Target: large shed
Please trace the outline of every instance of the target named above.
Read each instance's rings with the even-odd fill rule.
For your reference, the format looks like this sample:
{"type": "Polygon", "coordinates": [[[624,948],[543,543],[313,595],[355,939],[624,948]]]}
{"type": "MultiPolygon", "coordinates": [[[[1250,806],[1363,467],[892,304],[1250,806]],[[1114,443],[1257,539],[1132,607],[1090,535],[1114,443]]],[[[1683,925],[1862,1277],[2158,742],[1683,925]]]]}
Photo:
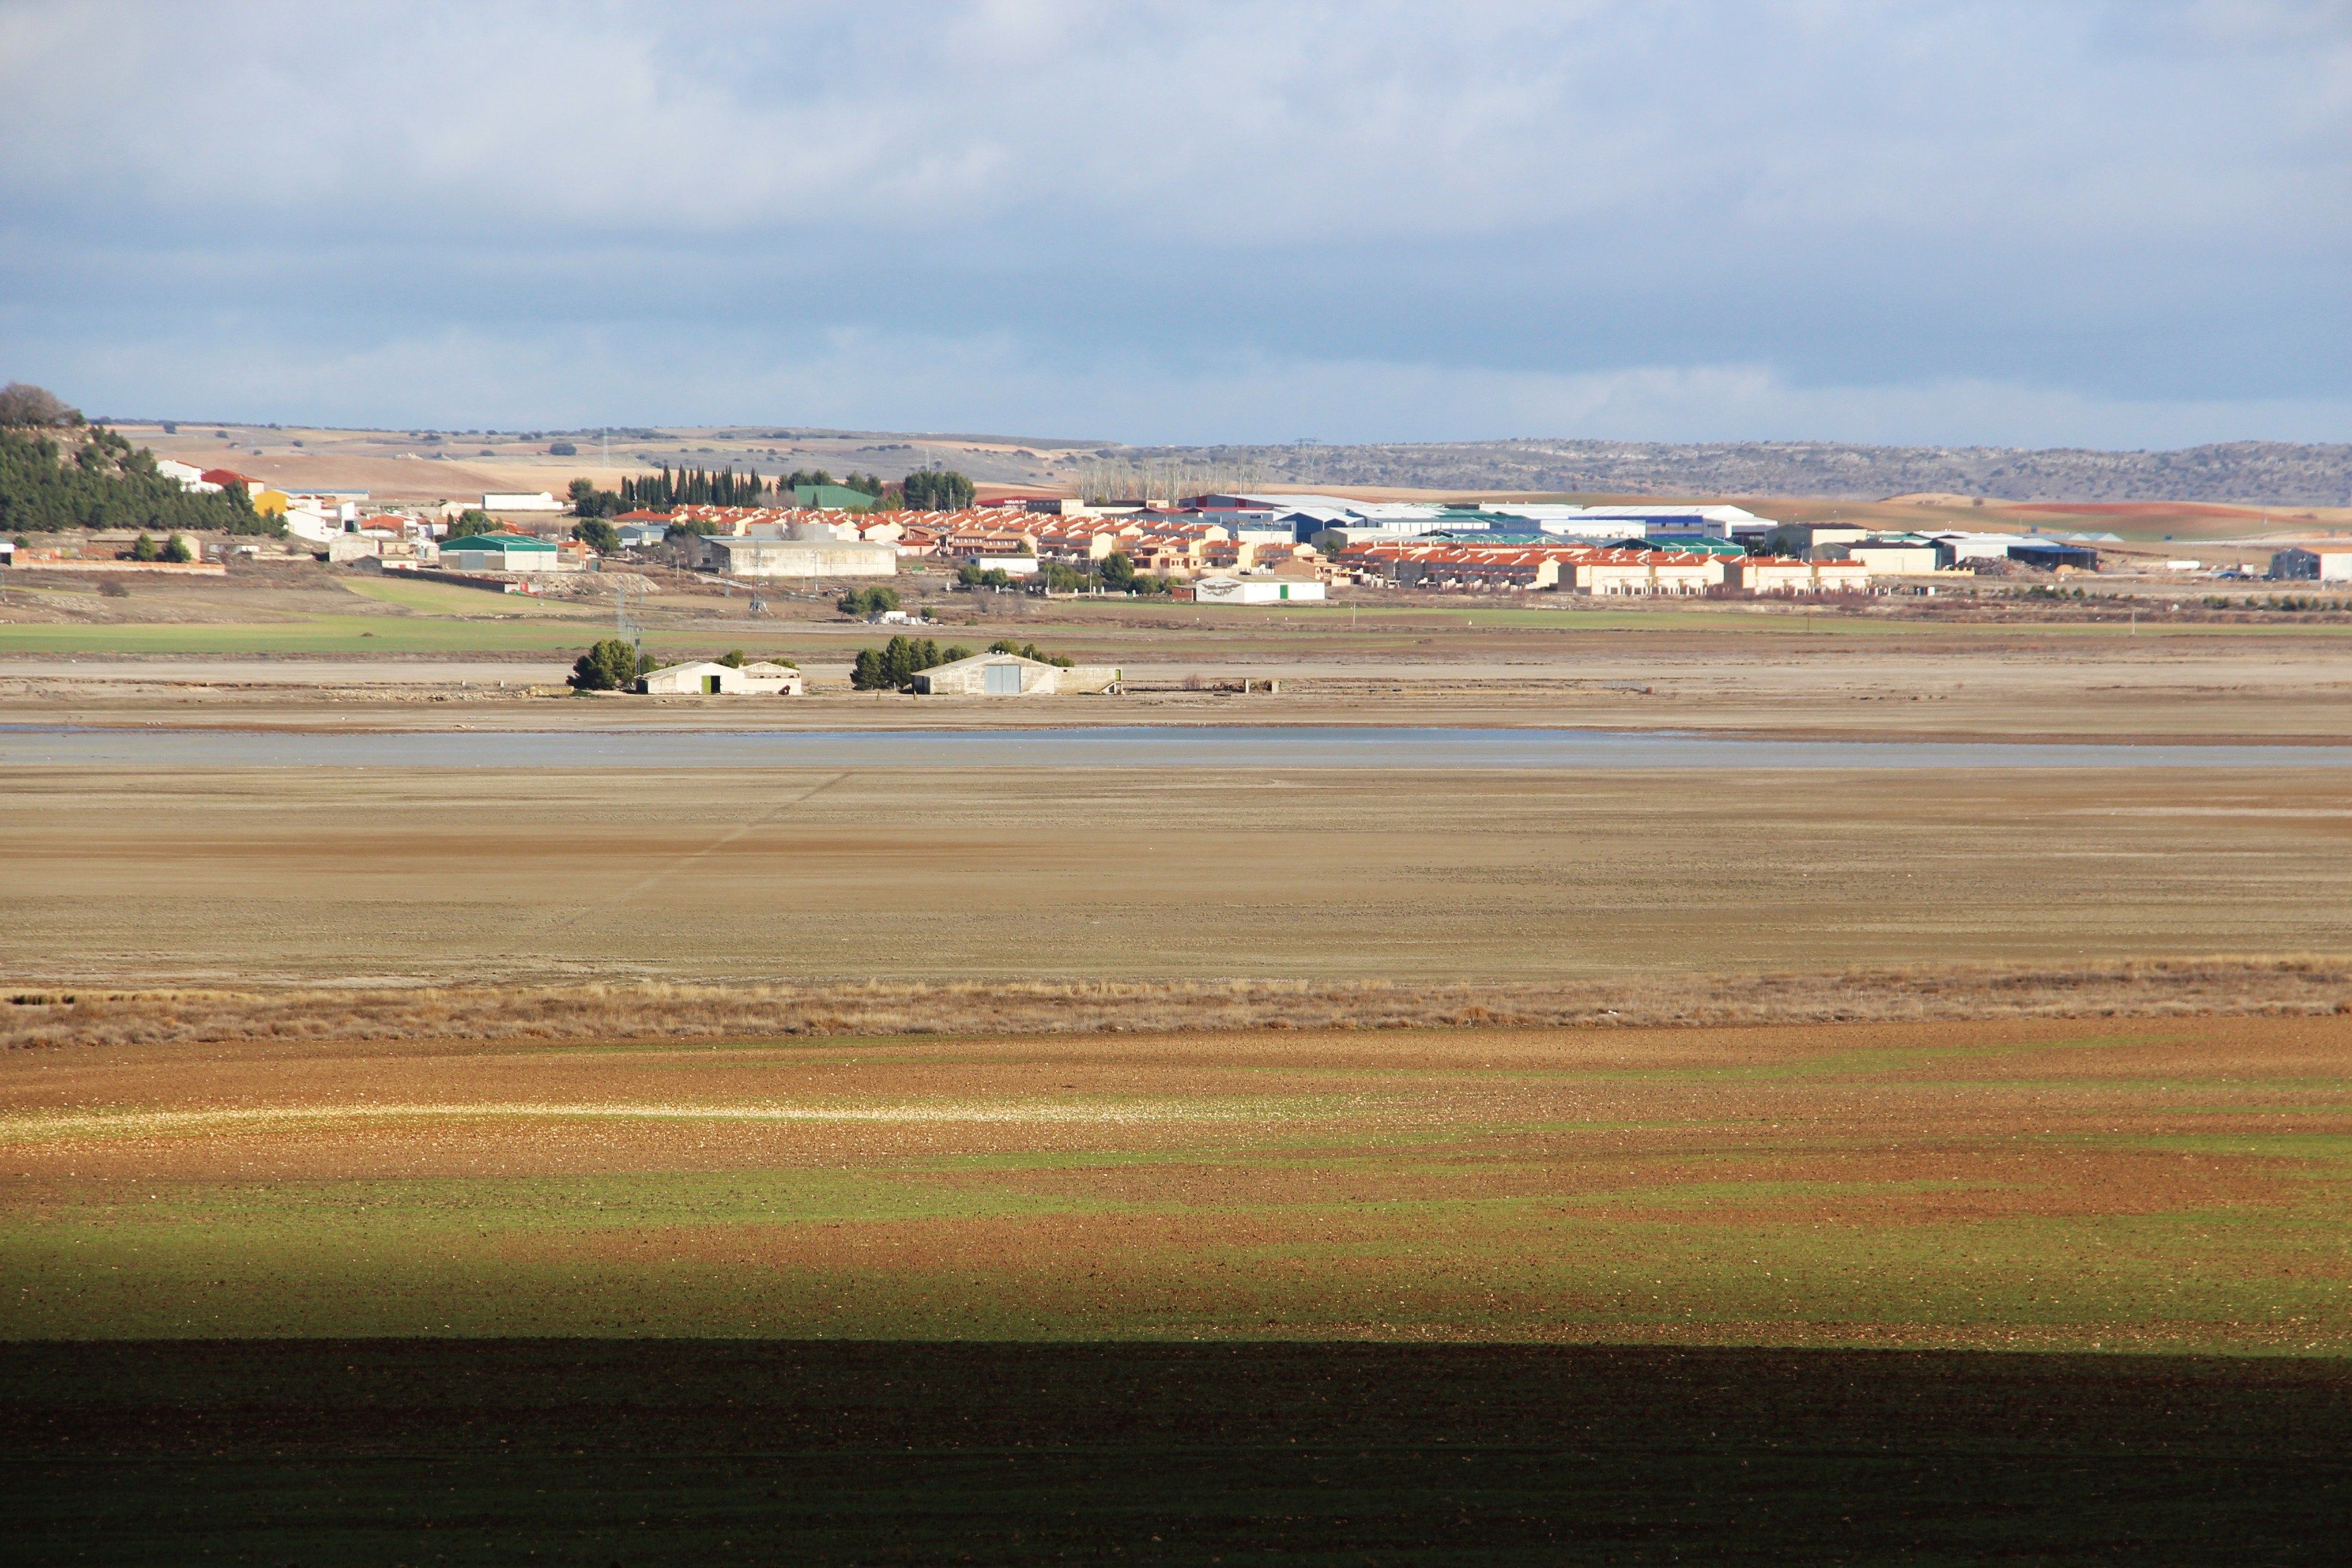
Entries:
{"type": "Polygon", "coordinates": [[[444,542],[439,551],[443,568],[461,573],[553,571],[559,569],[560,552],[556,543],[529,536],[509,534],[471,535],[444,542]]]}
{"type": "Polygon", "coordinates": [[[2352,550],[2313,550],[2297,547],[2291,547],[2273,554],[2267,574],[2273,581],[2352,582],[2352,550]]]}
{"type": "Polygon", "coordinates": [[[2087,546],[2055,541],[2037,541],[2009,547],[2009,558],[2021,563],[2048,570],[2069,568],[2084,571],[2095,571],[2098,558],[2096,550],[2087,546]]]}
{"type": "Polygon", "coordinates": [[[927,695],[1009,696],[1106,692],[1118,689],[1121,671],[1112,667],[1060,667],[1016,655],[991,653],[958,659],[915,674],[915,691],[927,695]]]}
{"type": "Polygon", "coordinates": [[[813,580],[897,574],[898,552],[894,544],[840,540],[710,536],[702,540],[703,564],[732,576],[775,577],[813,580]]]}
{"type": "Polygon", "coordinates": [[[656,669],[639,678],[635,689],[646,694],[764,695],[803,695],[804,683],[799,671],[789,667],[762,661],[749,662],[740,668],[712,661],[698,661],[656,669]]]}
{"type": "Polygon", "coordinates": [[[1196,602],[1249,604],[1318,601],[1326,599],[1326,585],[1319,580],[1308,580],[1216,575],[1201,578],[1193,586],[1196,602]]]}

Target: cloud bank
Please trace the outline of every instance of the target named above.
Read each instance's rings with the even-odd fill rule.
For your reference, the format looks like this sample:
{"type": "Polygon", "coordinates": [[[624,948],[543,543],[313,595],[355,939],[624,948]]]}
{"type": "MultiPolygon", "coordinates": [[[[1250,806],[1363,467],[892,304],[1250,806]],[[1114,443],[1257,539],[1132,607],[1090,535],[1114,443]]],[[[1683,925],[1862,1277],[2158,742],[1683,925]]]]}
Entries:
{"type": "Polygon", "coordinates": [[[2352,0],[1474,0],[1450,5],[866,0],[862,5],[117,5],[17,0],[0,17],[0,374],[44,381],[92,408],[231,417],[466,426],[726,421],[1072,433],[1144,441],[1557,435],[2156,445],[2237,437],[2352,437],[2352,0]]]}

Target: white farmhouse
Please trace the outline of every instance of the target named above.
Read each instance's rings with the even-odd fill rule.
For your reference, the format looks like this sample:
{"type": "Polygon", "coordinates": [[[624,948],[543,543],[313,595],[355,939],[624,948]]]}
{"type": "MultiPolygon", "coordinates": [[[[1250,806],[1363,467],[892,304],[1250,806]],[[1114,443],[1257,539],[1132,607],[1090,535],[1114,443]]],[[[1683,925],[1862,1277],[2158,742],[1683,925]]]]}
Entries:
{"type": "Polygon", "coordinates": [[[638,679],[636,690],[648,694],[759,695],[803,695],[804,683],[799,671],[788,666],[756,660],[739,668],[713,661],[698,661],[656,669],[638,679]]]}

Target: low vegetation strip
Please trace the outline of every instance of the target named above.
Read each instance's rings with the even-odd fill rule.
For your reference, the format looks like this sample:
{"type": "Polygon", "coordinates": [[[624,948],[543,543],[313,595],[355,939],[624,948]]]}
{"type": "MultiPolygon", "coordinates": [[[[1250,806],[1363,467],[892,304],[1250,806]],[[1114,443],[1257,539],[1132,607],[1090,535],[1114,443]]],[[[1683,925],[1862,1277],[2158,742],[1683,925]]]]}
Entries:
{"type": "Polygon", "coordinates": [[[761,1104],[606,1103],[487,1101],[372,1103],[337,1106],[285,1106],[72,1113],[0,1114],[0,1142],[44,1142],[109,1135],[163,1136],[294,1129],[352,1122],[584,1121],[1013,1125],[1073,1123],[1124,1124],[1178,1120],[1220,1120],[1248,1113],[1243,1107],[1150,1101],[1112,1104],[943,1102],[915,1100],[882,1104],[765,1103],[761,1104]]]}
{"type": "Polygon", "coordinates": [[[0,1340],[348,1335],[1370,1342],[1864,1346],[2352,1357],[2352,1016],[1985,1021],[1639,1030],[1549,1029],[580,1043],[291,1042],[0,1054],[0,1119],[16,1119],[0,1198],[0,1340]],[[726,1114],[760,1104],[872,1110],[854,1120],[726,1114]]]}
{"type": "Polygon", "coordinates": [[[1258,1029],[1487,1027],[1606,1027],[1986,1018],[2352,1014],[2352,956],[2275,955],[2032,965],[1897,966],[1811,973],[1646,976],[1576,982],[1395,983],[1233,980],[1190,982],[865,982],[799,984],[595,984],[576,986],[373,989],[19,991],[0,1012],[0,1046],[16,1048],[245,1040],[471,1039],[607,1040],[1001,1033],[1148,1033],[1258,1029]]]}

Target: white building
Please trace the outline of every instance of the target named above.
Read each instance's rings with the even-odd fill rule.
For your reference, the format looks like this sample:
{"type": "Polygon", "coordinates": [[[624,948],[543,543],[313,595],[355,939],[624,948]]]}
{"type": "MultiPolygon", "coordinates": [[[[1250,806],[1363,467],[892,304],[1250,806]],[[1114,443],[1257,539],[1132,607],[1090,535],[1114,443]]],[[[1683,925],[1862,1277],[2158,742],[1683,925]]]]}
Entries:
{"type": "Polygon", "coordinates": [[[1319,580],[1290,580],[1263,577],[1245,578],[1221,575],[1203,577],[1194,584],[1195,600],[1206,603],[1250,604],[1323,601],[1326,597],[1326,584],[1319,580]]]}
{"type": "Polygon", "coordinates": [[[1007,696],[1096,693],[1115,690],[1120,682],[1120,670],[1110,667],[1060,667],[1011,654],[982,654],[937,666],[914,675],[914,689],[919,694],[1007,696]]]}
{"type": "Polygon", "coordinates": [[[481,510],[488,511],[541,511],[559,512],[567,510],[568,503],[558,500],[549,492],[499,492],[485,493],[481,500],[481,510]]]}
{"type": "Polygon", "coordinates": [[[805,580],[896,575],[898,551],[890,543],[821,539],[795,539],[709,536],[701,541],[703,568],[732,576],[792,578],[805,580]]]}
{"type": "Polygon", "coordinates": [[[175,481],[186,491],[203,493],[220,493],[223,486],[205,481],[202,477],[205,470],[200,467],[171,458],[158,458],[155,470],[162,477],[175,481]]]}
{"type": "Polygon", "coordinates": [[[341,520],[306,507],[289,506],[283,516],[288,533],[293,537],[313,543],[329,544],[344,531],[341,520]]]}
{"type": "Polygon", "coordinates": [[[561,570],[559,547],[551,542],[520,535],[494,534],[468,536],[446,542],[441,547],[440,563],[445,568],[462,573],[492,572],[526,573],[561,570]]]}
{"type": "Polygon", "coordinates": [[[803,680],[799,671],[788,666],[756,660],[739,667],[710,661],[698,661],[656,669],[639,678],[635,689],[645,694],[762,695],[803,695],[803,680]]]}
{"type": "Polygon", "coordinates": [[[1854,543],[1824,547],[1830,559],[1843,558],[1865,567],[1873,575],[1908,575],[1933,574],[1938,568],[1939,552],[1935,544],[1866,541],[1854,543]]]}

